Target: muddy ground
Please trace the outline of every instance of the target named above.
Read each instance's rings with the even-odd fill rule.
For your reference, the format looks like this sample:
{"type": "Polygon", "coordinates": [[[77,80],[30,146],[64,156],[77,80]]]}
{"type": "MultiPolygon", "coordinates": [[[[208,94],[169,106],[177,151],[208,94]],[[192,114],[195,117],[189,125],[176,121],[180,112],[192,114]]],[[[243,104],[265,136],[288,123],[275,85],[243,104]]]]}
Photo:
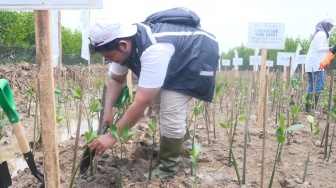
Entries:
{"type": "MultiPolygon", "coordinates": [[[[196,121],[196,141],[202,145],[201,155],[197,165],[197,175],[199,182],[199,187],[261,187],[261,175],[262,143],[263,137],[262,128],[257,127],[257,102],[253,102],[249,124],[251,142],[247,144],[246,184],[239,186],[234,166],[228,160],[229,151],[228,136],[225,131],[218,123],[227,121],[230,116],[231,105],[228,99],[224,99],[222,105],[222,112],[218,102],[215,110],[212,104],[210,108],[210,122],[211,128],[208,136],[205,121],[201,114],[196,121]],[[215,122],[213,122],[213,113],[215,113],[215,122]],[[215,127],[215,139],[213,124],[215,127]]],[[[306,126],[302,129],[294,132],[291,143],[283,146],[281,161],[277,167],[273,184],[274,188],[283,187],[336,187],[336,160],[335,147],[333,146],[329,162],[324,161],[324,150],[320,146],[321,139],[325,124],[325,115],[321,118],[320,125],[321,132],[314,141],[307,172],[306,182],[301,184],[305,163],[308,153],[310,138],[310,128],[307,118],[307,114],[300,112],[298,121],[306,126]]],[[[162,180],[157,179],[147,180],[144,175],[149,169],[152,141],[148,134],[147,119],[143,118],[134,128],[138,130],[135,136],[125,144],[124,152],[123,183],[124,187],[142,188],[153,187],[163,187],[167,188],[178,187],[195,187],[195,179],[190,173],[190,158],[187,148],[183,155],[183,160],[180,164],[178,173],[172,177],[162,180]]],[[[16,97],[18,110],[21,117],[21,121],[29,141],[32,140],[32,130],[34,119],[33,115],[27,116],[26,102],[24,98],[25,85],[33,80],[37,70],[36,66],[24,63],[7,66],[0,66],[0,78],[5,78],[9,80],[17,92],[16,97]]],[[[92,188],[119,187],[119,173],[120,147],[118,143],[113,149],[109,150],[101,157],[97,157],[97,169],[92,177],[87,174],[76,176],[74,187],[92,188]]],[[[264,185],[268,187],[274,162],[277,145],[275,130],[279,125],[275,123],[275,117],[268,107],[266,130],[264,185]]],[[[59,143],[61,187],[69,187],[73,157],[75,139],[73,137],[66,141],[59,143]]],[[[30,173],[28,168],[17,170],[9,163],[13,184],[10,188],[38,187],[38,182],[30,173]]],[[[240,176],[242,176],[243,170],[244,134],[245,129],[244,124],[238,124],[233,147],[233,151],[238,165],[240,176]]],[[[9,153],[17,143],[10,125],[3,128],[5,138],[0,142],[1,153],[9,153]]],[[[43,171],[42,147],[34,153],[39,170],[43,171]]],[[[81,135],[78,154],[80,156],[86,141],[81,135]]],[[[190,101],[188,121],[193,113],[194,101],[190,101]]],[[[7,156],[8,159],[22,157],[20,151],[16,151],[12,156],[7,156]]],[[[95,67],[92,71],[99,74],[107,68],[95,67]]],[[[67,72],[75,71],[79,68],[75,66],[67,68],[67,72]]],[[[154,165],[157,166],[158,153],[156,148],[154,165]]],[[[333,121],[330,125],[331,133],[334,126],[333,121]]],[[[159,141],[158,135],[155,142],[159,141]]],[[[75,111],[74,106],[70,110],[75,111]]],[[[333,138],[329,135],[329,141],[333,138]]]]}

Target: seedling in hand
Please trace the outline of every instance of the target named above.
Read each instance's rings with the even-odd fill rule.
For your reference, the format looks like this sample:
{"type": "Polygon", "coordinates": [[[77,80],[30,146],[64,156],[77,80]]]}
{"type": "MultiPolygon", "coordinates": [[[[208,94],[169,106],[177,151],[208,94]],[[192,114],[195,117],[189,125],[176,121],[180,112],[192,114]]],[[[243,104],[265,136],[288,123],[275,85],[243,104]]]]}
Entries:
{"type": "Polygon", "coordinates": [[[122,188],[123,186],[122,174],[123,162],[122,153],[123,147],[123,143],[129,139],[135,134],[137,130],[135,129],[131,131],[130,132],[130,128],[129,124],[126,124],[122,129],[118,127],[114,124],[113,123],[110,127],[110,131],[112,135],[120,144],[120,178],[119,176],[120,183],[120,187],[122,188]],[[122,130],[119,130],[120,129],[122,130]]]}

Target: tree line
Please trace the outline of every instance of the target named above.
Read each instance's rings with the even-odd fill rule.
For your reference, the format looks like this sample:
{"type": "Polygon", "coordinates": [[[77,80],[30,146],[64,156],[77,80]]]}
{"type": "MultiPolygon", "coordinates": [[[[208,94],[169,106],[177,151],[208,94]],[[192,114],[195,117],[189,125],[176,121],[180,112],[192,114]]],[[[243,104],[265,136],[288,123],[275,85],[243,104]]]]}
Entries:
{"type": "MultiPolygon", "coordinates": [[[[35,36],[34,15],[34,11],[5,11],[0,13],[0,63],[13,63],[23,61],[34,63],[36,59],[35,54],[35,36]]],[[[62,26],[61,30],[62,34],[62,55],[63,64],[76,64],[80,63],[85,64],[88,62],[80,57],[81,53],[82,39],[81,31],[79,29],[71,30],[70,28],[66,28],[62,26]]],[[[299,37],[295,38],[291,36],[287,36],[285,42],[285,49],[281,50],[267,50],[267,59],[276,62],[278,52],[295,52],[298,44],[300,44],[302,48],[300,54],[307,54],[312,37],[312,35],[307,39],[303,39],[299,37]]],[[[231,61],[234,56],[234,51],[236,50],[241,58],[243,58],[243,65],[238,67],[241,70],[252,70],[254,67],[249,65],[249,57],[254,55],[254,49],[249,48],[243,44],[233,48],[221,53],[221,59],[230,59],[231,61]]],[[[336,32],[334,29],[330,35],[330,46],[336,43],[336,32]]],[[[91,63],[101,63],[102,59],[97,55],[92,57],[91,58],[91,63]]],[[[336,69],[336,65],[332,62],[328,69],[336,69]]],[[[271,69],[282,69],[282,66],[275,66],[271,69]]],[[[234,68],[233,66],[229,66],[228,69],[234,68]]]]}

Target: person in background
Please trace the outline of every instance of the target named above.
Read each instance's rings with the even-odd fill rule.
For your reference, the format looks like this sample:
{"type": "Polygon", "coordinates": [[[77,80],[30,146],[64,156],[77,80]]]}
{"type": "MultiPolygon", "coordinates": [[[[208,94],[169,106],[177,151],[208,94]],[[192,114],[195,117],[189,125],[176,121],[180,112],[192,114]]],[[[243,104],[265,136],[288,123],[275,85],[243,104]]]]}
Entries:
{"type": "Polygon", "coordinates": [[[320,65],[319,70],[323,70],[327,68],[330,64],[333,59],[334,59],[336,51],[336,45],[333,45],[329,52],[327,54],[324,60],[322,61],[321,61],[320,65]]]}
{"type": "Polygon", "coordinates": [[[315,32],[308,51],[305,63],[305,70],[308,75],[308,84],[306,101],[305,110],[306,112],[310,112],[312,106],[310,101],[313,101],[313,95],[315,96],[314,101],[315,99],[315,108],[320,94],[320,93],[324,88],[324,70],[319,70],[320,63],[325,57],[330,48],[329,47],[329,33],[332,29],[334,25],[334,19],[328,18],[319,22],[316,26],[315,32]]]}
{"type": "MultiPolygon", "coordinates": [[[[194,97],[211,103],[214,94],[216,73],[219,57],[219,47],[214,35],[200,28],[200,19],[194,12],[185,8],[175,8],[150,15],[144,22],[128,25],[123,25],[108,18],[97,19],[89,30],[90,48],[91,53],[98,53],[112,62],[111,74],[106,95],[103,124],[109,124],[113,122],[111,112],[125,81],[126,76],[129,68],[140,79],[134,100],[118,123],[117,127],[124,127],[127,123],[132,127],[138,122],[147,107],[153,103],[157,97],[160,97],[160,109],[159,116],[161,137],[160,141],[159,166],[152,172],[152,177],[158,176],[164,178],[173,174],[178,171],[178,165],[182,158],[184,139],[186,132],[186,122],[188,102],[194,97]]],[[[95,151],[100,156],[108,149],[115,145],[116,139],[110,134],[106,134],[93,141],[89,145],[90,151],[95,151]]]]}

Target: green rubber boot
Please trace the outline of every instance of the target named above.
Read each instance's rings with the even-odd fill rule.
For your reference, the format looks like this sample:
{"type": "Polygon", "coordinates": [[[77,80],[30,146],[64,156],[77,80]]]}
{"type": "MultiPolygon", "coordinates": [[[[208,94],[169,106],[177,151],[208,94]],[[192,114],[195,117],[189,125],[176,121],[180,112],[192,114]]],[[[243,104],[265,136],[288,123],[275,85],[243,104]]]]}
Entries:
{"type": "MultiPolygon", "coordinates": [[[[182,156],[183,148],[184,138],[177,139],[169,138],[162,136],[161,135],[160,148],[160,165],[153,171],[152,172],[152,178],[150,179],[154,179],[157,174],[161,180],[162,179],[174,174],[178,171],[178,165],[181,160],[182,160],[182,156]]],[[[148,177],[148,173],[144,176],[148,177]]]]}
{"type": "Polygon", "coordinates": [[[310,94],[308,94],[306,98],[305,108],[305,112],[310,112],[312,104],[312,95],[310,94]]]}

